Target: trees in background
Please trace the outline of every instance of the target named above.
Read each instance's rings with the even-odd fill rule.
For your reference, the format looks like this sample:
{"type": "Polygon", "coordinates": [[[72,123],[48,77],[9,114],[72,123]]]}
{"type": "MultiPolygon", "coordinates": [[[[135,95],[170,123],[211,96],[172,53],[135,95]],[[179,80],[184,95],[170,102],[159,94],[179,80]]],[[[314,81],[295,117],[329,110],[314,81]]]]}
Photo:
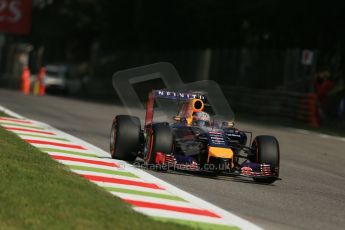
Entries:
{"type": "Polygon", "coordinates": [[[105,48],[109,50],[121,50],[126,49],[139,50],[164,50],[175,49],[216,48],[250,47],[276,49],[283,49],[288,47],[313,48],[329,50],[333,53],[335,49],[344,51],[343,42],[345,38],[345,2],[292,1],[258,0],[233,1],[221,0],[192,0],[186,1],[180,0],[168,1],[152,0],[148,1],[140,0],[119,0],[115,1],[105,0],[58,0],[43,8],[34,8],[33,23],[30,39],[34,44],[44,44],[57,57],[81,59],[88,57],[87,53],[93,42],[97,41],[105,48]]]}

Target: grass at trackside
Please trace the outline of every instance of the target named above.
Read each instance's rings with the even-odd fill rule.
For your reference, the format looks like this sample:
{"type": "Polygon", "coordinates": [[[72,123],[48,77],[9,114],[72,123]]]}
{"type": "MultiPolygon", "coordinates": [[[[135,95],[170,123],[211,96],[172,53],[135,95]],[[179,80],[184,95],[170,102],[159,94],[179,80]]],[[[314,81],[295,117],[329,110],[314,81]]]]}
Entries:
{"type": "Polygon", "coordinates": [[[0,112],[0,117],[10,117],[8,115],[1,111],[0,112]]]}
{"type": "Polygon", "coordinates": [[[48,155],[41,152],[34,147],[24,142],[12,133],[0,128],[0,174],[1,178],[0,189],[0,229],[175,229],[186,229],[186,226],[182,226],[174,223],[167,223],[156,221],[138,213],[131,209],[129,205],[88,181],[77,175],[69,171],[65,166],[58,163],[51,159],[48,155]]]}

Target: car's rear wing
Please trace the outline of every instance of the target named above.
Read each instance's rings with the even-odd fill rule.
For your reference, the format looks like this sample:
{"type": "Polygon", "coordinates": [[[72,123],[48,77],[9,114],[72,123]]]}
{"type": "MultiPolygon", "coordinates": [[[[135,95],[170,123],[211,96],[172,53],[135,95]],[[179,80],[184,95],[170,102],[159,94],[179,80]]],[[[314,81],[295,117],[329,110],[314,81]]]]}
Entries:
{"type": "Polygon", "coordinates": [[[181,101],[194,99],[198,99],[205,100],[206,98],[206,97],[205,93],[201,92],[179,92],[163,90],[152,90],[152,92],[151,92],[154,96],[156,98],[161,98],[175,100],[181,100],[181,101]]]}
{"type": "Polygon", "coordinates": [[[180,92],[165,90],[152,90],[149,94],[146,106],[145,127],[147,127],[152,124],[154,111],[154,102],[156,98],[168,99],[173,100],[182,101],[189,101],[195,99],[201,100],[204,101],[206,100],[206,93],[200,92],[180,92]]]}

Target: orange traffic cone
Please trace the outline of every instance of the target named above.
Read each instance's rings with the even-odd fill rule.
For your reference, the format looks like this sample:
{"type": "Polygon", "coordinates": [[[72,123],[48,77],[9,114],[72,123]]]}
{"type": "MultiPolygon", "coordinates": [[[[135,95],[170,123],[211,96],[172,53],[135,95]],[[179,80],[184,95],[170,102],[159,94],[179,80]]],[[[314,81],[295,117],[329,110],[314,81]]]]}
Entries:
{"type": "Polygon", "coordinates": [[[39,72],[38,74],[39,90],[38,95],[41,96],[45,95],[45,83],[44,79],[46,74],[46,71],[44,67],[41,67],[39,72]]]}
{"type": "Polygon", "coordinates": [[[28,95],[30,92],[30,71],[28,67],[25,67],[23,70],[21,78],[21,91],[26,95],[28,95]]]}

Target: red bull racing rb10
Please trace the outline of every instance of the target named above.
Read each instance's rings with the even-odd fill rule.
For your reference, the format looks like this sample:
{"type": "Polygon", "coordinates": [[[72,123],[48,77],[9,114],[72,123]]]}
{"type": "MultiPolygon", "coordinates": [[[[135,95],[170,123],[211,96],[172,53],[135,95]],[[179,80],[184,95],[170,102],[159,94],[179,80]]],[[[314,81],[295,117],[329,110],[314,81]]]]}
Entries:
{"type": "Polygon", "coordinates": [[[181,92],[162,90],[153,90],[149,93],[146,105],[146,114],[144,126],[142,128],[140,119],[136,116],[118,115],[113,119],[110,138],[110,150],[112,158],[134,162],[138,157],[144,160],[144,165],[153,165],[155,169],[173,170],[184,170],[209,172],[221,175],[238,176],[253,178],[254,182],[270,184],[279,179],[279,172],[280,154],[278,141],[275,137],[267,135],[257,136],[252,141],[252,133],[235,128],[233,120],[224,116],[222,120],[212,114],[212,109],[207,100],[207,93],[197,92],[181,92]],[[157,108],[167,111],[171,114],[164,117],[157,108]],[[164,101],[169,106],[162,106],[164,101]]]}

